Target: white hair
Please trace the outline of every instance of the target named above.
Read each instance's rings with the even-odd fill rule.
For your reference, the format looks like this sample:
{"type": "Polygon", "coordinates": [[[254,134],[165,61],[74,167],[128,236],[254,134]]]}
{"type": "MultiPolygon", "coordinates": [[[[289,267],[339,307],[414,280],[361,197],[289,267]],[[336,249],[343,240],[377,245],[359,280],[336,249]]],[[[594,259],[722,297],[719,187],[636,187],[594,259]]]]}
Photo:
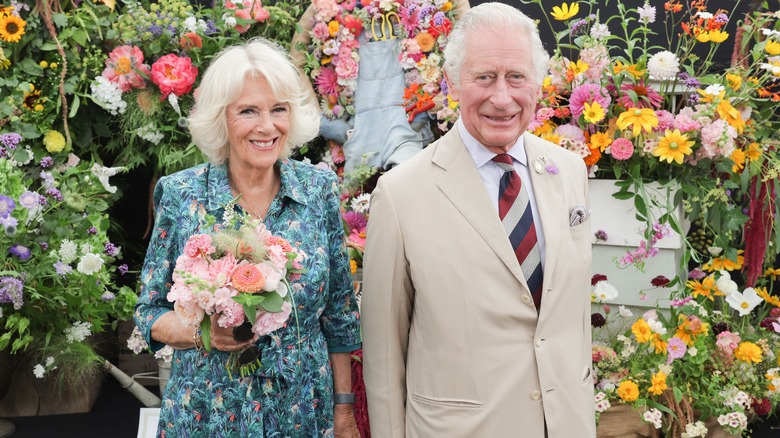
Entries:
{"type": "Polygon", "coordinates": [[[253,38],[247,42],[225,48],[212,60],[203,77],[197,92],[196,103],[188,119],[188,125],[193,141],[212,163],[221,164],[228,158],[229,149],[226,107],[240,97],[246,78],[264,78],[268,83],[275,97],[281,101],[289,104],[291,108],[291,116],[289,132],[282,156],[287,158],[293,149],[311,140],[318,134],[320,121],[318,109],[311,101],[297,69],[292,63],[288,54],[277,44],[262,38],[253,38]]]}
{"type": "Polygon", "coordinates": [[[460,87],[460,72],[468,54],[466,50],[467,41],[475,33],[486,30],[496,30],[506,35],[515,35],[519,31],[530,37],[534,67],[536,74],[535,81],[541,86],[547,71],[549,56],[543,45],[535,22],[516,8],[502,3],[489,2],[480,4],[468,10],[456,23],[450,35],[444,51],[444,69],[455,87],[460,87]]]}

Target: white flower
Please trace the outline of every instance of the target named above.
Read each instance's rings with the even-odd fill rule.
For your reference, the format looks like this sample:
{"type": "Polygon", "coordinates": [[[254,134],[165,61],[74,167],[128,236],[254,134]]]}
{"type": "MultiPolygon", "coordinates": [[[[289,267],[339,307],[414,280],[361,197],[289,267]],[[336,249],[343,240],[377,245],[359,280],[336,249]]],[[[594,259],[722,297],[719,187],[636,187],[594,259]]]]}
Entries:
{"type": "Polygon", "coordinates": [[[624,318],[629,318],[633,317],[633,312],[629,309],[624,306],[625,305],[620,305],[619,308],[619,315],[624,318]]]}
{"type": "Polygon", "coordinates": [[[688,348],[687,353],[689,355],[692,357],[694,357],[696,356],[698,352],[697,348],[692,346],[693,347],[688,348]]]}
{"type": "Polygon", "coordinates": [[[662,372],[668,376],[671,375],[673,368],[671,364],[663,364],[659,365],[659,371],[662,372]]]}
{"type": "Polygon", "coordinates": [[[725,87],[723,85],[719,84],[712,84],[705,88],[705,94],[713,96],[719,96],[721,92],[725,91],[725,87]]]}
{"type": "Polygon", "coordinates": [[[606,281],[599,281],[594,288],[594,292],[596,299],[602,302],[613,300],[618,297],[619,293],[617,289],[606,281]]]}
{"type": "Polygon", "coordinates": [[[189,16],[188,18],[184,20],[183,24],[186,29],[190,32],[196,32],[198,29],[196,16],[189,16]]]}
{"type": "Polygon", "coordinates": [[[69,264],[74,261],[77,257],[77,244],[67,239],[63,239],[60,246],[58,253],[62,262],[66,264],[69,264]]]}
{"type": "Polygon", "coordinates": [[[780,35],[780,31],[775,30],[766,28],[762,28],[761,31],[763,35],[767,36],[771,36],[780,35]]]}
{"type": "Polygon", "coordinates": [[[637,10],[640,19],[646,23],[654,23],[656,19],[656,7],[652,6],[646,1],[642,7],[638,7],[637,10]]]}
{"type": "Polygon", "coordinates": [[[705,437],[708,431],[705,425],[702,421],[698,421],[694,423],[690,423],[686,424],[686,432],[682,435],[690,438],[701,437],[705,437]]]}
{"type": "Polygon", "coordinates": [[[656,429],[660,429],[662,426],[662,414],[657,408],[652,408],[643,413],[643,417],[644,421],[652,424],[656,429]]]}
{"type": "Polygon", "coordinates": [[[43,378],[45,373],[45,369],[43,365],[42,364],[38,364],[33,367],[33,374],[34,374],[36,378],[42,379],[43,378]]]}
{"type": "Polygon", "coordinates": [[[91,322],[75,322],[72,326],[64,330],[68,343],[80,342],[87,338],[91,333],[91,322]]]}
{"type": "Polygon", "coordinates": [[[94,83],[90,86],[92,93],[93,100],[113,115],[124,114],[128,104],[122,100],[122,91],[118,84],[110,81],[106,78],[102,76],[97,76],[94,83]]]}
{"type": "Polygon", "coordinates": [[[169,364],[172,362],[173,352],[173,348],[168,345],[164,345],[166,346],[154,353],[154,357],[157,359],[162,359],[165,363],[169,364]]]}
{"type": "Polygon", "coordinates": [[[100,271],[102,267],[103,263],[103,259],[98,255],[93,253],[83,255],[77,265],[77,270],[81,273],[87,275],[92,275],[100,271]]]}
{"type": "Polygon", "coordinates": [[[717,257],[718,256],[722,253],[723,249],[721,247],[713,246],[709,246],[708,245],[707,250],[713,257],[717,257]]]}
{"type": "Polygon", "coordinates": [[[746,288],[743,293],[737,292],[733,292],[726,297],[726,301],[732,309],[736,310],[739,314],[739,316],[744,316],[749,314],[760,303],[764,301],[756,292],[753,288],[746,288]]]}
{"type": "Polygon", "coordinates": [[[156,145],[162,140],[164,136],[161,132],[156,129],[154,122],[151,122],[146,125],[140,127],[136,130],[136,134],[141,138],[150,142],[156,145]]]}
{"type": "Polygon", "coordinates": [[[702,11],[698,11],[700,12],[697,12],[696,16],[705,20],[707,20],[713,18],[713,14],[708,12],[702,11]]]}
{"type": "Polygon", "coordinates": [[[143,337],[139,329],[136,325],[128,338],[127,343],[127,347],[135,354],[139,354],[144,350],[148,348],[148,344],[143,337]]]}
{"type": "Polygon", "coordinates": [[[721,275],[716,282],[716,287],[722,292],[727,295],[738,291],[738,287],[737,283],[730,279],[730,274],[726,270],[719,271],[721,275]]]}
{"type": "Polygon", "coordinates": [[[652,55],[647,64],[649,73],[651,76],[659,80],[669,80],[674,79],[679,72],[679,60],[675,54],[669,51],[665,50],[652,55]]]}
{"type": "Polygon", "coordinates": [[[223,15],[223,17],[224,23],[227,28],[233,28],[236,26],[237,22],[235,18],[236,17],[228,16],[226,17],[224,16],[229,14],[227,13],[223,15]]]}
{"type": "Polygon", "coordinates": [[[364,214],[368,213],[370,205],[370,193],[364,193],[352,199],[351,206],[352,210],[356,212],[364,214]]]}
{"type": "Polygon", "coordinates": [[[110,193],[115,193],[117,189],[115,186],[111,186],[109,182],[109,178],[126,169],[125,167],[106,167],[101,165],[97,163],[94,163],[91,169],[92,174],[100,181],[106,191],[110,193]]]}
{"type": "Polygon", "coordinates": [[[666,333],[666,329],[661,322],[655,319],[648,319],[646,322],[650,327],[653,332],[662,335],[666,333]]]}
{"type": "Polygon", "coordinates": [[[49,356],[46,358],[45,365],[47,368],[51,367],[54,363],[55,359],[53,358],[55,357],[49,356]]]}
{"type": "Polygon", "coordinates": [[[607,37],[611,35],[607,24],[599,23],[595,23],[591,28],[590,34],[592,38],[597,39],[595,40],[600,40],[607,37]]]}

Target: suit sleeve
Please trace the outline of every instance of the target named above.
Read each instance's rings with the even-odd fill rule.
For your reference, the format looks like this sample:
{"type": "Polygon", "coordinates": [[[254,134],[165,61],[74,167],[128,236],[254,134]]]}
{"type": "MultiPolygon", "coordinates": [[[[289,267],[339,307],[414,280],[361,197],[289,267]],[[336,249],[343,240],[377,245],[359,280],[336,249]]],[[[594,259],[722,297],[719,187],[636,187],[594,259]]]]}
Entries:
{"type": "Polygon", "coordinates": [[[384,178],[380,178],[377,187],[372,194],[364,264],[364,281],[361,307],[364,342],[364,376],[367,393],[371,431],[373,437],[405,437],[406,371],[407,350],[414,295],[414,291],[411,282],[402,229],[398,217],[397,206],[384,178]]]}

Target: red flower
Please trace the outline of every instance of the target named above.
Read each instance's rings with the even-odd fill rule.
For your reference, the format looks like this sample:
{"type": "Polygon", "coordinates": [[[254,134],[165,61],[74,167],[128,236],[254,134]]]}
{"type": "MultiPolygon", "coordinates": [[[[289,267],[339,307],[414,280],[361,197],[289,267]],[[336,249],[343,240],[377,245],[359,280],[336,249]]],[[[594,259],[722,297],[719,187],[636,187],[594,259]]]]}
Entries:
{"type": "Polygon", "coordinates": [[[363,29],[363,24],[362,20],[357,17],[353,15],[347,15],[343,17],[343,26],[347,28],[355,37],[359,36],[363,29]]]}
{"type": "Polygon", "coordinates": [[[651,280],[651,284],[655,287],[664,287],[670,283],[670,280],[664,276],[662,275],[658,275],[660,276],[657,276],[651,280]]]}
{"type": "Polygon", "coordinates": [[[151,76],[152,82],[157,85],[163,94],[162,99],[167,98],[170,93],[180,96],[190,92],[198,74],[198,68],[192,64],[191,59],[187,57],[180,57],[174,54],[169,54],[160,58],[152,65],[151,76]]]}
{"type": "Polygon", "coordinates": [[[599,282],[601,281],[605,281],[608,279],[607,276],[606,276],[602,274],[594,274],[591,280],[591,285],[594,286],[599,282]]]}
{"type": "Polygon", "coordinates": [[[753,397],[752,402],[752,408],[755,413],[760,416],[765,416],[769,414],[771,410],[771,404],[768,398],[764,398],[758,399],[753,397]]]}
{"type": "Polygon", "coordinates": [[[182,35],[179,42],[183,50],[189,50],[193,48],[202,48],[202,39],[197,33],[193,32],[189,32],[182,35]]]}

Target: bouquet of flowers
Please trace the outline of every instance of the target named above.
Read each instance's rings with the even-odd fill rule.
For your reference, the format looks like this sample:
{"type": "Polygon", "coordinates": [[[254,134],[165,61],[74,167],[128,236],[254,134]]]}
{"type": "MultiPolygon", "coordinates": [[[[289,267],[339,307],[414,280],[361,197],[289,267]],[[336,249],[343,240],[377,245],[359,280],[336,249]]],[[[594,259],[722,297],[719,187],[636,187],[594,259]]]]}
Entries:
{"type": "MultiPolygon", "coordinates": [[[[251,339],[253,335],[264,336],[284,326],[294,309],[294,298],[291,292],[290,282],[298,278],[303,271],[302,261],[305,255],[283,238],[271,234],[260,220],[227,215],[226,221],[214,227],[214,232],[210,234],[197,234],[189,237],[181,256],[177,259],[173,277],[173,284],[167,298],[174,303],[174,311],[185,325],[200,327],[204,346],[207,351],[211,350],[210,339],[211,315],[218,315],[217,324],[222,328],[233,327],[234,338],[239,341],[251,339]]],[[[237,368],[243,376],[254,371],[260,364],[253,346],[243,352],[231,354],[227,367],[229,371],[237,368]],[[253,360],[245,360],[253,355],[253,360]]],[[[233,211],[229,205],[226,211],[233,211]]]]}

